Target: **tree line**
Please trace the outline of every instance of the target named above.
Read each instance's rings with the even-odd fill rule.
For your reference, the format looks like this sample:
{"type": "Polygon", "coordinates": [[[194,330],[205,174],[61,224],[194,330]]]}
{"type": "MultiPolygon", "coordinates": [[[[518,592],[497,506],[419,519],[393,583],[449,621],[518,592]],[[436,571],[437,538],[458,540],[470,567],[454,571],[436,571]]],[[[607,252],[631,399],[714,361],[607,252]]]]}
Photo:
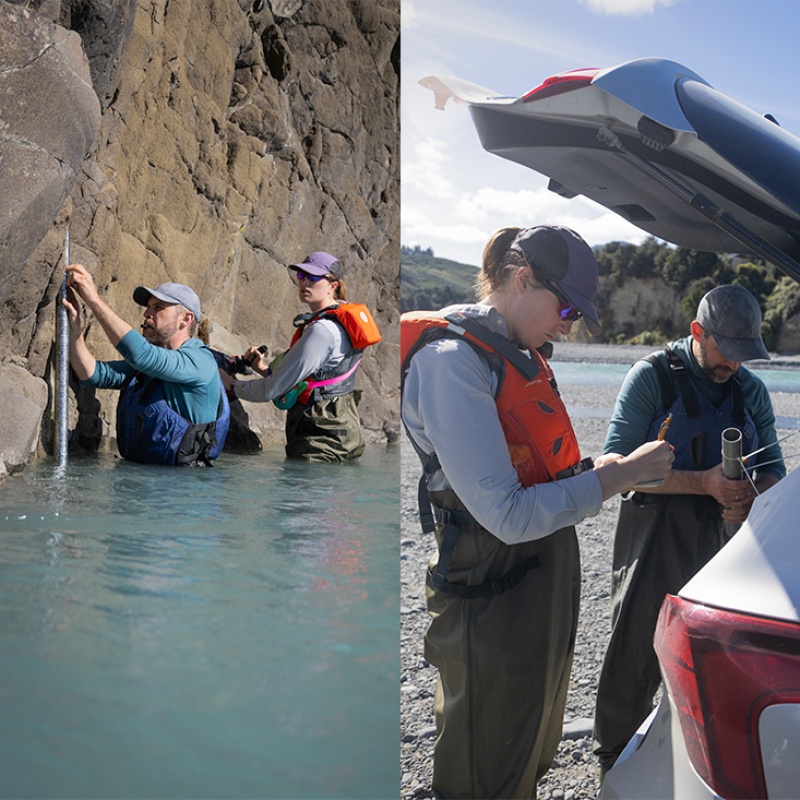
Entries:
{"type": "MultiPolygon", "coordinates": [[[[748,289],[759,301],[763,316],[762,334],[768,349],[774,348],[782,322],[786,317],[800,312],[800,285],[760,258],[748,256],[727,255],[675,247],[649,236],[640,246],[616,241],[594,249],[600,276],[620,287],[630,278],[659,281],[681,293],[684,313],[688,322],[694,319],[700,299],[709,289],[722,284],[739,284],[748,289]]],[[[401,264],[402,280],[401,311],[434,310],[453,304],[475,302],[475,292],[465,275],[470,276],[472,281],[477,277],[478,267],[437,259],[431,249],[416,248],[401,247],[401,264]],[[437,266],[436,273],[432,273],[432,264],[437,266]]]]}

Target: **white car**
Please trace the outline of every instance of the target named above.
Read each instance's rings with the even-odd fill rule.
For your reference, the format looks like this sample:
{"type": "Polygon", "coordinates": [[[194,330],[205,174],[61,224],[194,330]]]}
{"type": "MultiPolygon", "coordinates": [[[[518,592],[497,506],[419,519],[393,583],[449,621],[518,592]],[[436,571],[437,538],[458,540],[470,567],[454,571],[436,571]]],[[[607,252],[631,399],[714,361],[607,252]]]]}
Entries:
{"type": "Polygon", "coordinates": [[[746,523],[724,548],[675,596],[668,596],[662,607],[654,641],[665,686],[664,698],[605,777],[600,798],[782,798],[800,797],[800,545],[797,528],[800,517],[800,470],[796,470],[756,501],[746,523]]]}
{"type": "MultiPolygon", "coordinates": [[[[440,108],[450,99],[468,106],[484,149],[550,176],[550,188],[566,198],[582,194],[606,206],[653,235],[683,247],[718,252],[749,252],[766,258],[789,275],[800,281],[800,141],[775,123],[720,94],[689,69],[664,59],[643,59],[605,70],[578,70],[554,76],[521,98],[509,98],[454,78],[431,76],[419,82],[433,91],[440,108]]],[[[748,520],[728,544],[675,596],[666,597],[654,639],[665,687],[664,698],[605,777],[599,797],[633,800],[647,798],[800,798],[800,470],[796,470],[755,502],[748,520]]]]}

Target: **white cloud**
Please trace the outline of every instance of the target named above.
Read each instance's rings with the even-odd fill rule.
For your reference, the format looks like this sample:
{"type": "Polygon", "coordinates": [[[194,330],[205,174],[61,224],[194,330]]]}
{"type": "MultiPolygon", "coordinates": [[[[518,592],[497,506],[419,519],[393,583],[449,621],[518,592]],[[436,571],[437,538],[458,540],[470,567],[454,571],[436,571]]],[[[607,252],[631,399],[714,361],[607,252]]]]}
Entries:
{"type": "Polygon", "coordinates": [[[450,178],[445,175],[448,163],[452,160],[448,154],[449,146],[447,142],[428,138],[417,143],[414,147],[412,157],[407,157],[407,152],[403,152],[401,167],[401,185],[405,191],[418,190],[425,196],[433,198],[450,200],[455,197],[457,193],[450,178]]]}
{"type": "Polygon", "coordinates": [[[402,212],[402,241],[404,245],[413,246],[418,244],[423,247],[434,245],[434,250],[443,243],[452,243],[460,245],[477,245],[481,247],[486,241],[491,231],[459,220],[458,215],[454,214],[445,216],[444,220],[433,217],[428,209],[418,206],[404,206],[402,212]]]}
{"type": "Polygon", "coordinates": [[[409,29],[417,27],[421,24],[421,15],[416,5],[408,0],[401,0],[401,22],[404,29],[409,29]]]}
{"type": "Polygon", "coordinates": [[[610,15],[625,15],[652,14],[658,6],[669,6],[680,0],[580,0],[578,1],[595,13],[610,15]]]}

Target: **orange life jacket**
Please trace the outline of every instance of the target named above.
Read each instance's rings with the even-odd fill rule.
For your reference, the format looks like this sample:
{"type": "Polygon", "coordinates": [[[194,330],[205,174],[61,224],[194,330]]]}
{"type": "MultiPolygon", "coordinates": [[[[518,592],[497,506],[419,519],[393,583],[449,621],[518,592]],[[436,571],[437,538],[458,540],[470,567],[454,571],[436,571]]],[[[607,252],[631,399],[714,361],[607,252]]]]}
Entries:
{"type": "MultiPolygon", "coordinates": [[[[295,396],[298,402],[308,404],[324,397],[348,393],[355,388],[355,373],[361,361],[361,357],[364,347],[381,342],[381,335],[373,318],[365,305],[357,303],[342,303],[310,314],[303,314],[295,318],[294,323],[297,328],[290,343],[290,348],[296,344],[307,326],[320,319],[331,317],[340,323],[349,336],[353,349],[337,366],[330,370],[321,370],[306,378],[294,389],[307,385],[295,396]]],[[[279,403],[284,403],[284,397],[279,399],[279,403]]],[[[288,407],[284,404],[280,408],[288,407]]]]}
{"type": "Polygon", "coordinates": [[[354,349],[362,350],[367,346],[379,343],[382,338],[375,322],[366,306],[359,303],[342,303],[336,306],[331,306],[309,315],[304,314],[296,318],[295,323],[298,327],[292,339],[290,347],[296,343],[306,326],[312,322],[325,317],[334,317],[345,329],[349,336],[354,349]]]}
{"type": "Polygon", "coordinates": [[[476,321],[459,314],[450,314],[445,318],[424,311],[404,313],[401,318],[401,381],[405,376],[412,358],[425,344],[440,338],[453,338],[465,341],[486,359],[497,376],[499,389],[495,397],[499,418],[508,446],[510,455],[521,484],[525,487],[567,476],[581,461],[580,449],[564,405],[561,400],[553,373],[545,359],[535,351],[529,357],[509,343],[505,338],[489,330],[476,321]]]}

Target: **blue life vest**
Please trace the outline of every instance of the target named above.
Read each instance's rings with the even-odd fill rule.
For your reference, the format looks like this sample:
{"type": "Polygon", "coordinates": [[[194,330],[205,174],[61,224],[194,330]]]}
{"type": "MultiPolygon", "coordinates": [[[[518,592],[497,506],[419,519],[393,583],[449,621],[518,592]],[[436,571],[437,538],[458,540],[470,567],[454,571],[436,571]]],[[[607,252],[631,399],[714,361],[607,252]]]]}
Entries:
{"type": "Polygon", "coordinates": [[[117,438],[119,451],[124,458],[138,462],[179,465],[194,465],[201,463],[211,466],[222,450],[230,422],[230,406],[220,379],[220,397],[216,421],[209,423],[193,424],[167,405],[161,379],[146,380],[146,376],[137,372],[122,390],[117,409],[117,438]]]}
{"type": "MultiPolygon", "coordinates": [[[[664,348],[668,363],[678,387],[677,396],[662,360],[654,354],[644,359],[656,367],[660,384],[663,404],[667,410],[652,422],[648,436],[648,442],[656,439],[660,428],[669,413],[673,414],[666,438],[674,448],[675,458],[672,468],[680,470],[707,470],[722,462],[722,433],[727,428],[735,427],[742,432],[742,451],[745,456],[759,448],[759,438],[755,424],[749,413],[744,407],[744,397],[739,376],[733,375],[727,383],[729,390],[717,408],[694,388],[689,370],[679,356],[668,348],[664,348]]],[[[748,471],[755,467],[751,464],[748,471]]]]}

